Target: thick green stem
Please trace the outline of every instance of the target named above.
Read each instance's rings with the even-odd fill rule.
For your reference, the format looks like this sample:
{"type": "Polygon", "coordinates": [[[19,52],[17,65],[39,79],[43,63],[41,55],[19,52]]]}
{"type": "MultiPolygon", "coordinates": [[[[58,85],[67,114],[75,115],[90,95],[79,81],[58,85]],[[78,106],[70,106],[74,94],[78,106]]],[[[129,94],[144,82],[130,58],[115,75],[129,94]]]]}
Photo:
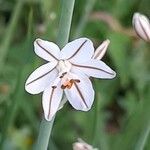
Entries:
{"type": "Polygon", "coordinates": [[[36,150],[47,150],[49,141],[49,139],[51,132],[55,117],[56,116],[54,116],[51,121],[51,122],[46,121],[43,117],[40,127],[39,134],[37,142],[35,149],[36,150]]]}
{"type": "Polygon", "coordinates": [[[62,47],[68,42],[70,30],[72,18],[73,11],[75,0],[62,0],[62,8],[60,21],[59,25],[59,29],[57,39],[57,44],[61,47],[62,47]]]}
{"type": "MultiPolygon", "coordinates": [[[[73,11],[75,0],[62,0],[62,8],[60,21],[58,34],[57,41],[56,41],[60,48],[61,47],[62,47],[68,42],[70,30],[72,18],[73,11]]],[[[53,125],[54,120],[55,116],[51,121],[52,122],[48,122],[44,119],[42,120],[39,134],[35,149],[38,150],[47,150],[50,136],[53,125]]]]}

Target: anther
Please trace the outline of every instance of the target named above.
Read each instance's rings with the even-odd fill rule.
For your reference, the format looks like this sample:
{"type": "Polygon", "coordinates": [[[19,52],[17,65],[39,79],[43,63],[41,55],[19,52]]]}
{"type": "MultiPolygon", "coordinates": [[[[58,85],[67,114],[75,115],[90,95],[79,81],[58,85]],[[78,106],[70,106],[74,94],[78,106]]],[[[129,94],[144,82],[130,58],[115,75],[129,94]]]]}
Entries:
{"type": "Polygon", "coordinates": [[[61,85],[61,88],[64,89],[66,88],[71,89],[72,85],[76,82],[76,83],[80,83],[80,80],[76,79],[71,79],[70,81],[66,81],[65,83],[61,85]]]}
{"type": "Polygon", "coordinates": [[[66,87],[67,86],[61,85],[61,89],[65,89],[66,87]]]}
{"type": "Polygon", "coordinates": [[[57,86],[52,86],[53,89],[57,88],[57,86]]]}
{"type": "Polygon", "coordinates": [[[74,79],[75,82],[80,83],[80,80],[78,79],[74,79]]]}
{"type": "Polygon", "coordinates": [[[58,78],[63,78],[66,73],[67,75],[67,72],[66,72],[62,73],[62,75],[58,78]]]}

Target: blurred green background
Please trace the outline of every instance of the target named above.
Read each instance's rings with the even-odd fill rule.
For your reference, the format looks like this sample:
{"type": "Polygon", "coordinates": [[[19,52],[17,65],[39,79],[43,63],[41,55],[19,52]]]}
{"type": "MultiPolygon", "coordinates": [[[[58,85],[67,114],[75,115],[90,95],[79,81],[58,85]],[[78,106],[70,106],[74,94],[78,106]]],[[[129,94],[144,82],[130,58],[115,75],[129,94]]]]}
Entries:
{"type": "MultiPolygon", "coordinates": [[[[95,47],[99,46],[102,41],[109,38],[111,42],[107,52],[103,59],[107,64],[117,72],[117,77],[112,80],[93,80],[96,96],[92,109],[87,113],[74,110],[67,102],[63,109],[58,112],[54,125],[49,150],[71,150],[73,142],[79,137],[100,150],[150,150],[150,60],[150,43],[146,43],[137,37],[132,27],[132,17],[135,12],[140,12],[150,17],[150,0],[76,0],[70,37],[70,40],[80,37],[89,37],[94,43],[95,47]]],[[[41,103],[41,95],[31,95],[24,91],[24,84],[29,74],[36,68],[45,62],[35,55],[33,49],[33,42],[37,37],[55,42],[58,29],[60,14],[60,8],[61,0],[0,0],[0,150],[29,150],[33,147],[38,135],[40,122],[43,115],[41,103]]]]}

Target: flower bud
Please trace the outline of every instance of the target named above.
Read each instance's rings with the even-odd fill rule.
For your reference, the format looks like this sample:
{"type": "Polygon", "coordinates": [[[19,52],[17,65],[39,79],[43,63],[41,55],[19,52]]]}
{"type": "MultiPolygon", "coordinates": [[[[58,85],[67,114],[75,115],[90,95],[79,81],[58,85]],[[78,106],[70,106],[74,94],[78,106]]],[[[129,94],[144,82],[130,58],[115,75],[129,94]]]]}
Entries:
{"type": "Polygon", "coordinates": [[[145,16],[139,13],[135,13],[133,17],[133,26],[138,36],[142,38],[143,40],[148,41],[150,42],[150,23],[149,19],[145,16]]]}
{"type": "Polygon", "coordinates": [[[104,41],[103,42],[97,49],[96,49],[94,53],[93,58],[94,59],[100,60],[104,55],[105,54],[107,49],[110,42],[108,39],[104,41]]]}
{"type": "Polygon", "coordinates": [[[85,142],[81,139],[78,139],[78,142],[75,142],[73,145],[73,150],[99,150],[94,148],[93,147],[85,142]]]}

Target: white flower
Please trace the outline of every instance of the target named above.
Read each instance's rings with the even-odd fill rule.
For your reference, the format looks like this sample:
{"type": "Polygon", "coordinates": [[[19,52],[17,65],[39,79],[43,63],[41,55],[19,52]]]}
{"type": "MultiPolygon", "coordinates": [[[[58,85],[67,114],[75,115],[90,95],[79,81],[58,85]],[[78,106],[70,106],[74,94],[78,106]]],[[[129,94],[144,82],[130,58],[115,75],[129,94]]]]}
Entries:
{"type": "Polygon", "coordinates": [[[93,148],[92,146],[88,144],[84,141],[82,139],[78,139],[78,142],[75,142],[73,145],[73,150],[99,150],[97,148],[93,148]]]}
{"type": "Polygon", "coordinates": [[[105,54],[108,47],[110,43],[111,42],[107,39],[108,40],[103,41],[101,45],[96,49],[92,58],[95,59],[99,60],[102,59],[102,58],[105,54]]]}
{"type": "Polygon", "coordinates": [[[89,76],[99,78],[110,79],[115,77],[116,73],[102,61],[91,59],[94,53],[94,49],[93,44],[89,39],[85,38],[81,38],[73,41],[69,43],[60,51],[59,47],[55,44],[51,42],[46,41],[39,39],[35,40],[34,45],[35,54],[49,62],[41,66],[34,71],[29,77],[26,82],[25,87],[26,91],[32,94],[37,94],[43,91],[42,102],[44,111],[45,119],[50,121],[57,111],[62,100],[63,92],[66,94],[67,99],[72,106],[77,110],[88,111],[91,107],[93,103],[94,99],[94,92],[90,79],[89,81],[89,76]]]}
{"type": "Polygon", "coordinates": [[[136,32],[138,36],[142,38],[143,40],[148,41],[150,42],[150,23],[149,19],[145,16],[139,13],[135,13],[133,17],[133,25],[136,32]]]}

